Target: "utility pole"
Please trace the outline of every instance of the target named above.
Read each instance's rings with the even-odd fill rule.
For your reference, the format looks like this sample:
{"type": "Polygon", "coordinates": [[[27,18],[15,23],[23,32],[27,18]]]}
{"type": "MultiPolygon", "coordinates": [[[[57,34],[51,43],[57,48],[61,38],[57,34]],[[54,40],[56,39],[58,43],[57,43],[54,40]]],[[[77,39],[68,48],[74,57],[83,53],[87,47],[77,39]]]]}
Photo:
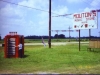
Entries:
{"type": "Polygon", "coordinates": [[[0,35],[0,41],[1,39],[1,33],[0,35]]]}
{"type": "Polygon", "coordinates": [[[56,30],[57,34],[57,42],[58,40],[58,31],[60,30],[56,30]]]}
{"type": "Polygon", "coordinates": [[[49,39],[48,44],[49,42],[49,48],[51,48],[51,0],[49,0],[49,39]]]}
{"type": "Polygon", "coordinates": [[[100,31],[98,32],[99,34],[99,38],[100,36],[100,31]]]}
{"type": "Polygon", "coordinates": [[[79,30],[79,52],[80,50],[80,28],[79,30]]]}
{"type": "Polygon", "coordinates": [[[71,27],[69,26],[68,30],[69,28],[68,32],[69,30],[69,43],[70,41],[70,33],[71,29],[70,31],[71,27]]]}

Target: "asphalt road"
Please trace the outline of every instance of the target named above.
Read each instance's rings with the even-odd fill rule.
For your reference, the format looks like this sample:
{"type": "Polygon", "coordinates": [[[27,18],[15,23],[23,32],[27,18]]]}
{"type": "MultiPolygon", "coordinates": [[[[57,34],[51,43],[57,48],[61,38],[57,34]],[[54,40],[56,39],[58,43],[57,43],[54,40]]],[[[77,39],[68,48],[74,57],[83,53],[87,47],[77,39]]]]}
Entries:
{"type": "MultiPolygon", "coordinates": [[[[79,42],[54,42],[50,44],[53,45],[61,45],[72,44],[76,44],[74,43],[78,44],[79,42]]],[[[23,45],[43,45],[43,43],[26,43],[23,45]]],[[[81,42],[82,44],[85,43],[83,44],[88,44],[90,42],[81,42]]],[[[48,45],[48,43],[44,43],[47,45],[48,45]]],[[[1,47],[3,45],[1,44],[0,44],[1,47]]]]}

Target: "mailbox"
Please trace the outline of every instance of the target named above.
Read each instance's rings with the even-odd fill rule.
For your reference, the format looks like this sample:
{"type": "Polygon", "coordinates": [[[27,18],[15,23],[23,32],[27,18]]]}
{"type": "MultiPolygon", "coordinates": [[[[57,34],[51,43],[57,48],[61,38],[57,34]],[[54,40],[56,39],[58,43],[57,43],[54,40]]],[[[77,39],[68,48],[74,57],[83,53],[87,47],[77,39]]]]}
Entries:
{"type": "Polygon", "coordinates": [[[4,57],[7,58],[13,58],[11,57],[16,58],[22,58],[24,55],[24,36],[22,35],[18,35],[17,32],[9,32],[9,34],[5,36],[4,41],[5,46],[4,47],[4,57]],[[20,46],[21,43],[21,48],[20,46]]]}

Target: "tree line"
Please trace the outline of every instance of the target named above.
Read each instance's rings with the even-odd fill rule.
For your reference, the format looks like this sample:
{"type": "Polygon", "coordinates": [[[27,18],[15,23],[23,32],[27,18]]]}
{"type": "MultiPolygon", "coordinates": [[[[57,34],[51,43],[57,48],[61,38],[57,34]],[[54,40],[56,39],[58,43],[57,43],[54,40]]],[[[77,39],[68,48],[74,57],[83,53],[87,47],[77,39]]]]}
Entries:
{"type": "MultiPolygon", "coordinates": [[[[29,35],[31,36],[26,36],[23,38],[28,39],[42,39],[40,38],[48,39],[50,37],[48,36],[41,36],[33,35],[29,35]]],[[[64,34],[58,34],[60,35],[56,34],[53,36],[51,36],[51,39],[61,38],[62,39],[66,38],[64,34]]]]}
{"type": "MultiPolygon", "coordinates": [[[[68,38],[73,39],[78,39],[79,37],[70,37],[72,36],[68,37],[67,37],[63,34],[58,34],[60,35],[56,34],[53,36],[51,36],[51,39],[70,39],[68,38]]],[[[44,39],[48,39],[50,37],[48,36],[41,36],[35,35],[31,35],[29,36],[24,36],[24,39],[39,39],[43,38],[44,39]]],[[[89,39],[90,37],[93,39],[100,39],[100,37],[95,36],[91,36],[89,37],[88,35],[87,37],[83,36],[84,37],[80,37],[82,39],[89,39]]],[[[1,37],[0,35],[0,39],[1,41],[1,37]]]]}
{"type": "MultiPolygon", "coordinates": [[[[68,39],[66,38],[70,39],[68,38],[73,39],[77,39],[79,37],[73,37],[69,36],[71,37],[67,37],[63,34],[58,34],[60,35],[56,34],[53,36],[51,36],[51,39],[68,39]]],[[[24,36],[24,39],[39,39],[43,38],[44,39],[48,39],[50,37],[48,36],[39,36],[35,35],[31,35],[29,36],[24,36]]],[[[89,39],[90,37],[89,36],[87,37],[84,36],[79,38],[84,39],[89,39]]],[[[100,37],[95,36],[91,36],[91,38],[99,39],[100,37]]]]}

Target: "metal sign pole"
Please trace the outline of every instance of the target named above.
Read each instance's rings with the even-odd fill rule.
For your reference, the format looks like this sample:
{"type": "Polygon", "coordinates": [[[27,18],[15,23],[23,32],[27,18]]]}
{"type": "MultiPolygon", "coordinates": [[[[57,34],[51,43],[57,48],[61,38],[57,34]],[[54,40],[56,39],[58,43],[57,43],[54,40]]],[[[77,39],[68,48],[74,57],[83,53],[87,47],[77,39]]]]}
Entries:
{"type": "Polygon", "coordinates": [[[89,42],[91,39],[91,29],[89,29],[89,42]]]}
{"type": "Polygon", "coordinates": [[[79,52],[80,50],[80,28],[79,30],[79,52]]]}

